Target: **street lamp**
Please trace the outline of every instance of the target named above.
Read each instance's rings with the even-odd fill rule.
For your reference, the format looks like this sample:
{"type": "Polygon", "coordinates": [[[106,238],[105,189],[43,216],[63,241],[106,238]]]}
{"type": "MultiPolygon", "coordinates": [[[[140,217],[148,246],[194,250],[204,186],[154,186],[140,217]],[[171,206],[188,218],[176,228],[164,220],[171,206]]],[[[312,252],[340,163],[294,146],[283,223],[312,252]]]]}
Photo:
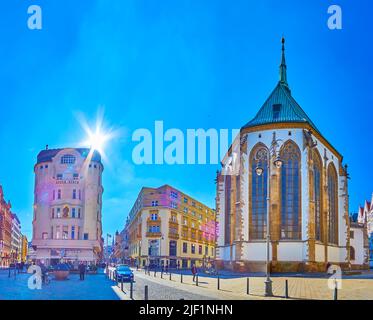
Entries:
{"type": "MultiPolygon", "coordinates": [[[[270,225],[270,216],[269,212],[270,202],[270,160],[267,160],[267,196],[266,200],[267,204],[266,221],[267,219],[266,232],[266,269],[265,292],[265,296],[273,296],[272,287],[272,281],[270,278],[270,270],[269,266],[270,254],[270,235],[269,231],[270,225]]],[[[276,156],[275,161],[274,159],[273,165],[279,170],[282,166],[283,162],[277,153],[277,142],[281,140],[279,139],[276,140],[275,131],[273,134],[273,139],[270,152],[269,159],[271,160],[272,156],[276,156]]],[[[264,172],[264,169],[258,165],[255,169],[255,171],[258,176],[262,176],[264,172]]]]}

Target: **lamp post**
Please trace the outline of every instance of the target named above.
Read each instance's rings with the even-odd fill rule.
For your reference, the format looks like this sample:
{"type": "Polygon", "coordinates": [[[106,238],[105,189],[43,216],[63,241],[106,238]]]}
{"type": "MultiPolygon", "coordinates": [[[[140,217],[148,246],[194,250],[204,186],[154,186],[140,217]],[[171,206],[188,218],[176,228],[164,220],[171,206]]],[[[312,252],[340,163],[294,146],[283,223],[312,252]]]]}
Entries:
{"type": "MultiPolygon", "coordinates": [[[[282,140],[276,138],[275,132],[273,132],[273,138],[270,151],[268,156],[267,167],[267,196],[266,201],[267,207],[266,218],[267,222],[266,227],[266,269],[265,292],[265,296],[273,296],[272,285],[272,281],[270,278],[270,231],[269,233],[270,225],[270,214],[269,210],[270,206],[270,165],[272,156],[276,157],[273,164],[279,170],[282,166],[283,162],[277,153],[277,146],[278,146],[277,142],[282,140]]],[[[264,169],[258,165],[255,170],[256,174],[259,176],[263,175],[264,169]]]]}

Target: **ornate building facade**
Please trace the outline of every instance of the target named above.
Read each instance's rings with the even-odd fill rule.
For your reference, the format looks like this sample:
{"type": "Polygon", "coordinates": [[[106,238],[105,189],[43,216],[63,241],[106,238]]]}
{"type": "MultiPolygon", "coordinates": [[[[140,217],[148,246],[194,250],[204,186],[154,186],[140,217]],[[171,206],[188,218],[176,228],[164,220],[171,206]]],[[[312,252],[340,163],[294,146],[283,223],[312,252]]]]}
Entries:
{"type": "Polygon", "coordinates": [[[214,210],[176,189],[167,185],[157,188],[142,188],[140,193],[130,213],[126,227],[129,255],[132,263],[141,266],[153,265],[188,268],[194,264],[198,266],[207,266],[215,259],[216,219],[216,214],[214,210]]]}
{"type": "Polygon", "coordinates": [[[103,166],[101,162],[101,157],[98,152],[87,149],[47,149],[39,153],[36,164],[34,168],[35,176],[34,205],[33,231],[32,244],[35,251],[35,259],[48,264],[54,264],[60,261],[68,261],[77,263],[81,261],[93,263],[101,259],[103,247],[102,234],[102,196],[103,192],[102,179],[103,166]]]}
{"type": "Polygon", "coordinates": [[[278,83],[255,117],[241,128],[240,135],[231,146],[222,162],[223,168],[217,175],[217,195],[216,200],[218,227],[217,254],[218,263],[222,266],[237,270],[264,271],[267,259],[266,238],[269,230],[269,250],[270,270],[275,271],[325,271],[328,263],[337,264],[344,268],[350,266],[349,251],[350,246],[347,169],[342,162],[342,156],[320,132],[293,97],[287,79],[287,68],[285,60],[284,38],[282,44],[282,55],[278,83]],[[267,210],[269,210],[269,221],[267,221],[267,210]]]}

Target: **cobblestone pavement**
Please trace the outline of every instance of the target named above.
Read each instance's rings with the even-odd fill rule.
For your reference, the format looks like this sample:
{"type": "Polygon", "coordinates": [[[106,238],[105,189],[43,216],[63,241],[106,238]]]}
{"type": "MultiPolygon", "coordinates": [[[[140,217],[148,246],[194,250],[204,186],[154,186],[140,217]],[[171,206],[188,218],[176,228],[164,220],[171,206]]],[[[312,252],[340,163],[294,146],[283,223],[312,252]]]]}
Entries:
{"type": "MultiPolygon", "coordinates": [[[[251,274],[249,278],[249,296],[247,293],[247,278],[236,274],[225,274],[220,279],[220,290],[217,290],[217,278],[210,276],[199,276],[199,284],[198,288],[192,280],[192,276],[188,272],[184,272],[183,277],[183,283],[180,282],[180,274],[172,274],[172,281],[169,280],[169,275],[164,275],[161,280],[159,271],[155,277],[153,272],[146,276],[144,270],[134,271],[136,280],[141,288],[147,283],[149,287],[149,295],[151,291],[156,292],[155,299],[179,299],[179,296],[167,293],[176,290],[183,291],[185,296],[190,295],[200,295],[204,297],[195,299],[206,299],[207,296],[211,299],[269,299],[264,296],[264,277],[251,274]]],[[[334,290],[328,288],[328,277],[325,275],[314,276],[290,275],[282,276],[276,275],[272,278],[274,299],[284,299],[285,293],[285,281],[288,280],[288,294],[290,299],[330,300],[334,298],[334,290]]],[[[342,287],[338,292],[338,299],[367,300],[373,300],[373,280],[370,273],[365,275],[349,276],[342,279],[342,287]]],[[[140,299],[143,299],[143,294],[140,294],[140,299]]],[[[127,292],[129,286],[124,289],[127,292]]],[[[133,297],[137,300],[137,295],[133,297]]]]}
{"type": "Polygon", "coordinates": [[[112,288],[113,284],[112,281],[108,280],[103,272],[95,275],[86,275],[86,279],[83,281],[79,281],[79,275],[75,274],[69,275],[69,279],[65,281],[57,281],[52,279],[48,285],[43,286],[41,290],[32,290],[28,288],[28,279],[31,275],[26,273],[17,274],[15,278],[13,273],[9,279],[7,270],[0,270],[0,300],[118,300],[119,298],[112,288]]]}

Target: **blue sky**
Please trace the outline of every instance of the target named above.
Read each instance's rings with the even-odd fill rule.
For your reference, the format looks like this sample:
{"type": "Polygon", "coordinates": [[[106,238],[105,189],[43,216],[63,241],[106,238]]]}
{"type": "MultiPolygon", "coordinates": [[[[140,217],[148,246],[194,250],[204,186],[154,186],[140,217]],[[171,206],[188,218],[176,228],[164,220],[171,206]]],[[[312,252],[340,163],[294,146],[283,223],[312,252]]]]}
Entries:
{"type": "Polygon", "coordinates": [[[50,148],[76,145],[85,135],[75,115],[81,112],[93,125],[99,106],[104,106],[106,126],[121,130],[122,135],[107,146],[108,161],[104,165],[104,233],[123,228],[125,218],[142,186],[158,186],[167,183],[214,207],[215,189],[214,180],[217,167],[213,165],[177,166],[135,166],[131,159],[132,148],[131,133],[138,128],[152,129],[156,120],[163,120],[166,128],[238,128],[252,119],[277,82],[281,48],[280,41],[282,34],[286,37],[288,79],[293,95],[326,138],[342,153],[350,171],[350,211],[356,211],[358,205],[371,196],[373,176],[372,163],[373,155],[372,136],[373,106],[372,95],[373,59],[371,42],[373,9],[369,1],[322,0],[302,1],[233,1],[168,0],[156,1],[130,0],[123,1],[29,0],[18,1],[8,0],[2,3],[0,66],[0,142],[0,182],[3,186],[6,198],[11,200],[14,210],[21,219],[23,232],[31,237],[33,190],[33,169],[37,153],[49,143],[50,148]],[[27,7],[36,3],[43,8],[43,30],[33,32],[27,28],[27,7]],[[327,9],[330,4],[339,4],[343,11],[343,30],[327,29],[327,9]]]}

